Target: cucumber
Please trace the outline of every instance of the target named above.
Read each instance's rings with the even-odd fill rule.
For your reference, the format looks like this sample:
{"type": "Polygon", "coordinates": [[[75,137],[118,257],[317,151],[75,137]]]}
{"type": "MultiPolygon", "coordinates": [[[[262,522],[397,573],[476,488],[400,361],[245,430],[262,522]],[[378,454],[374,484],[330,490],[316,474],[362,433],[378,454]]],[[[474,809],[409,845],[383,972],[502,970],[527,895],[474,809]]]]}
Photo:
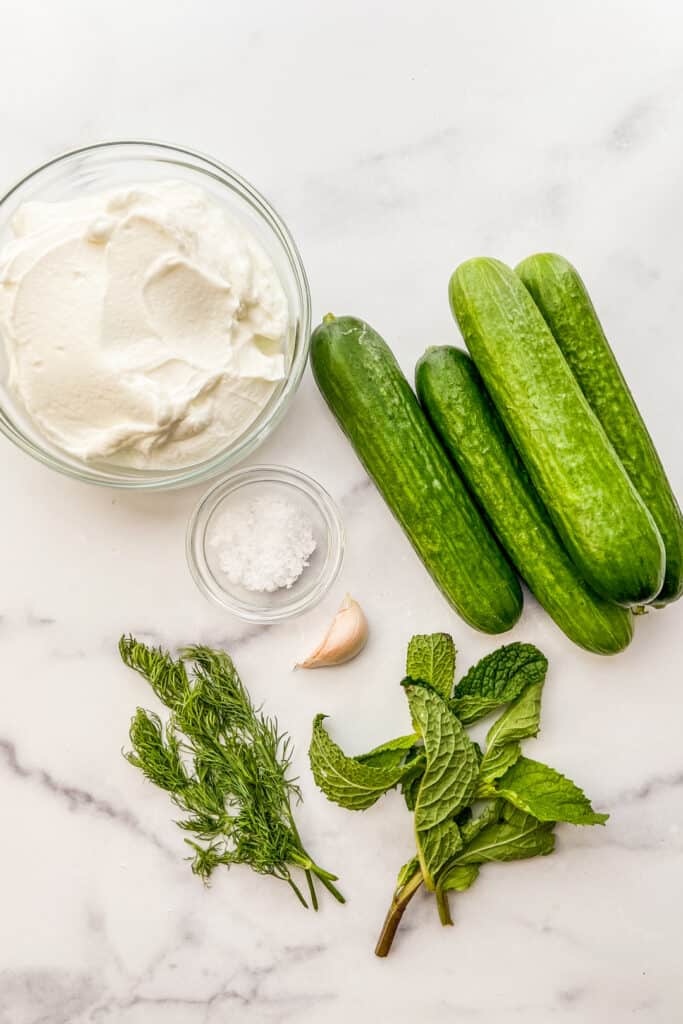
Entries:
{"type": "Polygon", "coordinates": [[[649,602],[661,589],[664,572],[664,547],[655,523],[624,469],[531,296],[512,269],[496,260],[481,258],[462,263],[450,280],[450,302],[468,347],[488,391],[573,562],[590,587],[607,599],[626,606],[649,602]]]}
{"type": "Polygon", "coordinates": [[[561,256],[546,253],[529,256],[516,269],[551,330],[581,389],[599,420],[629,476],[652,515],[662,537],[666,553],[666,566],[664,584],[656,600],[663,604],[676,600],[683,592],[683,518],[654,445],[602,328],[584,284],[574,267],[561,256]]]}
{"type": "Polygon", "coordinates": [[[632,615],[628,610],[605,600],[590,590],[579,574],[564,548],[492,403],[470,356],[452,347],[435,347],[427,350],[416,366],[416,386],[419,399],[434,429],[459,469],[470,491],[479,502],[500,542],[531,591],[563,632],[579,646],[597,654],[614,654],[626,648],[633,636],[632,615]]]}
{"type": "Polygon", "coordinates": [[[364,466],[444,596],[468,624],[486,633],[499,633],[512,628],[522,611],[522,594],[518,579],[489,531],[470,495],[438,442],[412,390],[387,344],[369,325],[354,317],[326,317],[311,338],[311,363],[317,385],[364,466]]]}

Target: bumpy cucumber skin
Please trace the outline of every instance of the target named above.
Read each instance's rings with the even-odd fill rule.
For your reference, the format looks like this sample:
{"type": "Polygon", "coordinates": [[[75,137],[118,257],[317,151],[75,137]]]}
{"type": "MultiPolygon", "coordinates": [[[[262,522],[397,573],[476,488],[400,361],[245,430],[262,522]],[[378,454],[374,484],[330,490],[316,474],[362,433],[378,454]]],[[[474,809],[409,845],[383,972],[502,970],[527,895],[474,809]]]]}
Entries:
{"type": "Polygon", "coordinates": [[[444,596],[467,623],[486,634],[508,631],[521,615],[522,594],[518,580],[434,434],[412,390],[385,341],[368,325],[357,318],[342,317],[323,322],[312,334],[311,363],[316,383],[364,466],[444,596]]]}
{"type": "Polygon", "coordinates": [[[487,258],[478,258],[462,264],[452,275],[449,291],[451,307],[485,385],[574,564],[592,589],[607,599],[626,606],[647,603],[660,592],[664,575],[664,546],[653,519],[630,480],[534,302],[518,276],[502,262],[487,258]]]}
{"type": "Polygon", "coordinates": [[[603,330],[583,281],[573,266],[560,255],[545,253],[531,256],[518,265],[516,271],[527,288],[551,330],[580,387],[599,420],[632,481],[653,517],[664,542],[666,554],[666,569],[663,587],[656,599],[657,604],[665,604],[677,600],[683,592],[683,517],[651,438],[603,330]]]}
{"type": "Polygon", "coordinates": [[[427,350],[416,366],[416,386],[419,399],[431,423],[489,520],[498,539],[534,595],[559,627],[572,641],[587,650],[599,654],[616,654],[627,647],[633,636],[632,615],[628,610],[605,600],[590,590],[579,574],[565,550],[485,389],[471,357],[462,351],[451,347],[435,347],[427,350]]]}

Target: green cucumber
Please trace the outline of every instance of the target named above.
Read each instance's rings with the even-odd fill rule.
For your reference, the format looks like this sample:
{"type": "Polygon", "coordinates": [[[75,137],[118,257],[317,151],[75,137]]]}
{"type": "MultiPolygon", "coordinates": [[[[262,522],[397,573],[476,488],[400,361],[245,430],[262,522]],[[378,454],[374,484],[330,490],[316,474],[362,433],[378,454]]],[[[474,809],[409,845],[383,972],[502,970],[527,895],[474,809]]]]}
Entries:
{"type": "Polygon", "coordinates": [[[522,611],[522,594],[518,579],[489,531],[470,495],[438,442],[412,390],[387,344],[369,325],[353,317],[326,317],[311,338],[311,362],[317,385],[364,466],[443,594],[466,622],[485,633],[499,633],[512,628],[522,611]]]}
{"type": "Polygon", "coordinates": [[[465,263],[454,272],[450,282],[450,303],[473,359],[540,496],[572,560],[590,587],[607,599],[626,606],[646,603],[659,593],[664,578],[664,546],[653,519],[624,469],[535,303],[517,275],[502,262],[481,257],[465,263]]]}
{"type": "Polygon", "coordinates": [[[488,518],[496,535],[529,588],[563,632],[576,644],[594,653],[614,654],[627,647],[633,635],[632,615],[628,610],[603,599],[589,589],[567,554],[503,424],[486,392],[476,367],[468,354],[452,347],[435,347],[427,350],[416,366],[416,385],[418,396],[434,429],[488,518]]]}
{"type": "Polygon", "coordinates": [[[663,604],[676,600],[683,592],[683,517],[651,438],[606,337],[581,277],[569,262],[554,253],[532,255],[515,268],[552,332],[581,389],[599,420],[629,476],[652,515],[664,542],[666,554],[666,569],[663,587],[655,600],[663,604]]]}

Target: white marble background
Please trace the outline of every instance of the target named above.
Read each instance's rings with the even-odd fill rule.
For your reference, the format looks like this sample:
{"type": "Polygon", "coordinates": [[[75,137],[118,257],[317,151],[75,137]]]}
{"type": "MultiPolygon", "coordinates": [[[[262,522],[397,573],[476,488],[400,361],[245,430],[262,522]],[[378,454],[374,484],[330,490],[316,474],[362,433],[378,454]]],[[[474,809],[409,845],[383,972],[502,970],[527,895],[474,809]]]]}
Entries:
{"type": "MultiPolygon", "coordinates": [[[[683,1018],[680,948],[683,803],[681,606],[641,620],[630,652],[604,661],[573,649],[531,601],[511,638],[536,642],[551,656],[542,736],[533,752],[575,777],[612,817],[606,829],[560,829],[557,855],[540,861],[486,868],[476,888],[455,901],[456,928],[442,931],[428,900],[414,900],[390,960],[378,961],[371,953],[397,868],[411,850],[409,822],[395,793],[361,816],[328,804],[311,783],[305,754],[312,714],[325,710],[340,741],[358,751],[407,726],[399,688],[404,646],[412,631],[453,631],[464,667],[497,644],[459,622],[436,591],[341,437],[308,376],[285,424],[256,458],[291,464],[318,477],[342,503],[350,541],[343,577],[323,607],[291,625],[257,631],[216,612],[195,590],[184,565],[183,529],[198,492],[145,496],[91,489],[52,474],[4,442],[0,445],[1,517],[0,852],[0,1024],[340,1024],[349,1020],[549,1024],[673,1023],[683,1018]],[[119,756],[135,704],[149,701],[143,684],[117,662],[116,638],[129,629],[168,645],[200,640],[228,647],[255,696],[277,713],[296,740],[306,802],[299,815],[305,839],[322,863],[339,870],[348,906],[325,904],[319,916],[298,909],[286,888],[237,869],[206,892],[189,871],[169,804],[119,756]],[[364,602],[374,631],[366,654],[348,668],[293,676],[289,667],[316,637],[346,587],[364,602]]],[[[57,152],[99,139],[147,137],[184,143],[224,159],[269,196],[294,230],[309,271],[316,318],[329,309],[364,316],[392,341],[407,372],[426,345],[456,338],[445,298],[448,273],[464,258],[485,252],[513,262],[539,248],[558,249],[581,267],[679,493],[683,493],[681,410],[683,294],[683,14],[677,2],[542,2],[249,2],[202,0],[3,0],[0,39],[1,186],[57,152]]]]}

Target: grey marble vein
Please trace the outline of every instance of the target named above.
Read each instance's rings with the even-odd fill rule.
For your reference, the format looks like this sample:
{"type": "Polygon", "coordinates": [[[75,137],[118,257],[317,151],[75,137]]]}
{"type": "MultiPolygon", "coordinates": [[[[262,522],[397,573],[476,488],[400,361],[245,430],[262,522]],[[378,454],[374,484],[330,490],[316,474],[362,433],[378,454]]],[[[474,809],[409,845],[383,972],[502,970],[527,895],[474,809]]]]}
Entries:
{"type": "MultiPolygon", "coordinates": [[[[171,995],[162,991],[151,993],[149,989],[163,987],[154,977],[155,969],[150,969],[132,985],[127,996],[113,998],[107,996],[88,1008],[88,1020],[94,1022],[106,1022],[124,1018],[128,1010],[179,1007],[202,1012],[201,1020],[213,1020],[212,1012],[215,1008],[219,1013],[257,1008],[269,1020],[286,1021],[297,1020],[297,1014],[303,1009],[310,1010],[334,1000],[334,993],[270,994],[265,990],[270,978],[286,972],[289,964],[308,963],[327,951],[324,944],[303,944],[284,946],[279,957],[262,965],[245,965],[229,971],[227,979],[210,992],[195,996],[171,995]]],[[[169,950],[162,959],[167,960],[169,950]]]]}
{"type": "Polygon", "coordinates": [[[36,967],[20,971],[0,970],[0,1024],[71,1024],[81,1013],[89,1008],[102,993],[102,985],[89,975],[76,972],[36,967]]]}
{"type": "Polygon", "coordinates": [[[654,131],[661,108],[659,100],[651,97],[638,99],[619,119],[609,136],[609,146],[615,151],[627,151],[640,146],[649,141],[654,131]]]}
{"type": "Polygon", "coordinates": [[[174,856],[171,850],[162,843],[160,839],[144,827],[137,817],[128,808],[122,808],[83,787],[61,781],[46,769],[29,767],[22,762],[18,754],[15,744],[5,737],[0,736],[0,756],[10,774],[23,781],[34,784],[44,791],[66,803],[69,810],[93,814],[121,825],[130,831],[150,842],[168,857],[174,856]]]}
{"type": "MultiPolygon", "coordinates": [[[[651,776],[635,787],[627,789],[612,799],[611,804],[615,806],[645,801],[655,794],[662,790],[676,789],[683,786],[683,769],[664,774],[651,776]]],[[[683,822],[683,810],[681,817],[683,822]]]]}
{"type": "Polygon", "coordinates": [[[339,504],[346,510],[348,515],[353,515],[358,505],[358,500],[373,489],[375,485],[371,479],[366,475],[360,479],[353,483],[351,487],[346,489],[339,500],[339,504]]]}

